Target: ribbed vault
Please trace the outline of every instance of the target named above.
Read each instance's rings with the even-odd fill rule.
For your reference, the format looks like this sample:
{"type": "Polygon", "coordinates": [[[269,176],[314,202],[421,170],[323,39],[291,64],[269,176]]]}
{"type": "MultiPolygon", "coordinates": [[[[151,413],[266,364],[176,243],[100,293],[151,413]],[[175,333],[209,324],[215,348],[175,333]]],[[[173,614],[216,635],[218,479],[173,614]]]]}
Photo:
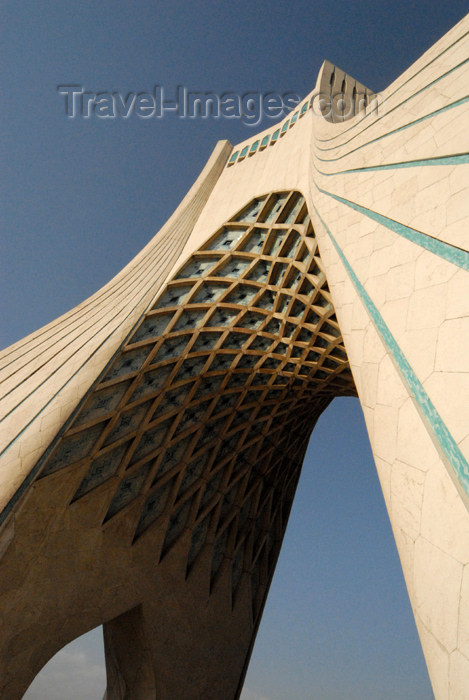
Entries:
{"type": "Polygon", "coordinates": [[[228,221],[182,266],[149,309],[82,404],[66,430],[44,457],[40,479],[72,465],[89,467],[72,500],[83,499],[111,479],[116,483],[113,492],[104,489],[103,528],[111,520],[132,513],[134,541],[154,527],[162,532],[160,551],[151,551],[152,560],[163,558],[188,528],[192,533],[187,554],[186,576],[204,547],[211,550],[211,587],[223,570],[230,575],[233,606],[243,572],[249,574],[254,620],[258,617],[275,564],[308,440],[315,421],[334,396],[354,395],[355,389],[305,201],[299,192],[278,192],[257,198],[228,221]]]}
{"type": "Polygon", "coordinates": [[[44,664],[63,645],[97,625],[103,623],[108,677],[107,700],[122,699],[123,687],[142,700],[204,697],[208,700],[238,697],[255,635],[284,534],[309,437],[320,414],[334,397],[356,393],[306,202],[298,191],[281,191],[255,197],[211,235],[201,247],[184,260],[141,317],[34,468],[35,479],[15,507],[4,541],[1,588],[8,616],[3,627],[14,626],[15,634],[0,637],[1,657],[9,661],[2,671],[5,697],[17,700],[44,664]]]}

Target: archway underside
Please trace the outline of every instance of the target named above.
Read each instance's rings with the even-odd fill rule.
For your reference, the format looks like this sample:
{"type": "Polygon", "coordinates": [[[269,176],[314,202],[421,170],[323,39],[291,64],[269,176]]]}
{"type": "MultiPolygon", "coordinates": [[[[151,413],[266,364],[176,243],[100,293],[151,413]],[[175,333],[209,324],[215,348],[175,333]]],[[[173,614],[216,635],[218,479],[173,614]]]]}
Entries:
{"type": "MultiPolygon", "coordinates": [[[[276,192],[256,198],[219,229],[174,275],[81,403],[65,429],[42,457],[39,477],[28,504],[50,501],[46,528],[34,536],[42,538],[39,548],[65,547],[55,561],[68,556],[75,566],[80,566],[76,552],[67,552],[65,531],[81,522],[97,547],[97,556],[109,558],[110,577],[123,582],[114,607],[101,603],[89,626],[112,619],[105,628],[109,700],[124,697],[125,688],[138,682],[131,670],[136,649],[141,651],[141,661],[146,668],[142,699],[158,688],[158,697],[193,697],[185,691],[161,690],[168,679],[152,670],[152,624],[149,620],[152,601],[141,598],[139,576],[161,604],[160,586],[170,584],[180,597],[187,586],[187,608],[200,605],[209,618],[212,605],[215,620],[229,615],[232,636],[238,634],[239,647],[230,680],[233,698],[245,668],[282,541],[309,436],[319,415],[335,396],[357,395],[304,198],[297,192],[276,192]],[[127,629],[134,629],[134,655],[122,652],[127,629]]],[[[88,559],[89,576],[106,587],[106,574],[88,559]]],[[[76,606],[72,582],[61,592],[76,606]]],[[[204,697],[229,697],[226,690],[215,689],[212,696],[205,688],[204,697]]],[[[64,631],[61,640],[77,635],[79,624],[64,631]]],[[[19,512],[16,539],[21,538],[21,519],[28,505],[19,512]]],[[[201,647],[216,648],[216,636],[201,647]]],[[[37,664],[44,664],[46,654],[37,653],[37,664]]],[[[25,527],[23,537],[31,537],[31,528],[25,527]]],[[[171,645],[171,629],[164,632],[171,645]]]]}

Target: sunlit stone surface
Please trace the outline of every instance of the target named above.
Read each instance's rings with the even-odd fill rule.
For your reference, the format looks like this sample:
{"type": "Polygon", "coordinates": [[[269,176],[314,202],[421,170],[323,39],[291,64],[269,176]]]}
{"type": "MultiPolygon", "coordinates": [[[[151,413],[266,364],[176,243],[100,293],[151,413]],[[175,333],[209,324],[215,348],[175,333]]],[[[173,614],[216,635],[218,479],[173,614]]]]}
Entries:
{"type": "Polygon", "coordinates": [[[309,436],[319,415],[335,396],[359,395],[436,699],[461,700],[467,696],[469,669],[469,428],[467,419],[469,318],[468,73],[468,19],[463,20],[379,96],[326,61],[314,91],[279,125],[237,146],[220,141],[197,181],[167,224],[128,266],[92,298],[1,353],[0,497],[0,698],[18,700],[44,664],[65,644],[99,624],[104,625],[109,700],[237,699],[284,533],[309,436]],[[329,99],[335,109],[318,113],[317,95],[329,99]]]}

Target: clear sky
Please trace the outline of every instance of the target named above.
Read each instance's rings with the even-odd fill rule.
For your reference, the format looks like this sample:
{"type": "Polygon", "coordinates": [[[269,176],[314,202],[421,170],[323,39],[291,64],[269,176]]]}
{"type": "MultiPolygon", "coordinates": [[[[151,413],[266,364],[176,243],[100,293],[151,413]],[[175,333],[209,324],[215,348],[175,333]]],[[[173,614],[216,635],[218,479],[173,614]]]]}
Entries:
{"type": "MultiPolygon", "coordinates": [[[[0,13],[3,35],[0,49],[3,140],[2,144],[0,293],[1,307],[0,347],[7,346],[82,301],[116,274],[164,223],[196,178],[219,138],[227,138],[234,144],[273,123],[266,121],[254,128],[236,119],[182,119],[170,114],[160,118],[68,119],[57,85],[79,85],[90,92],[150,92],[159,84],[171,100],[179,84],[199,92],[295,92],[303,97],[313,89],[323,58],[327,58],[376,92],[386,87],[465,14],[468,2],[432,0],[339,0],[248,2],[124,0],[68,1],[2,0],[0,13]]],[[[321,419],[312,437],[284,545],[247,676],[242,700],[431,700],[432,694],[371,455],[358,400],[336,400],[321,419]]],[[[101,636],[96,630],[60,652],[29,689],[26,700],[91,700],[101,698],[105,686],[101,636]]]]}

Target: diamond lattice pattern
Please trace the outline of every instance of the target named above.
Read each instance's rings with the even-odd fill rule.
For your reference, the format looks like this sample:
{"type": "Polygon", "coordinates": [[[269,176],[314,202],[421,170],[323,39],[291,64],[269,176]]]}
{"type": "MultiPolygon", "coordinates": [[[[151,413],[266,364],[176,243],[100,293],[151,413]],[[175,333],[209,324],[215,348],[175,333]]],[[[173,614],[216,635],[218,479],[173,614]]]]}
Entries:
{"type": "Polygon", "coordinates": [[[153,527],[165,533],[156,559],[160,559],[186,535],[188,576],[203,550],[211,568],[211,587],[223,573],[230,576],[234,602],[244,576],[250,586],[254,618],[258,613],[276,561],[310,432],[320,414],[334,396],[356,394],[305,200],[298,192],[281,192],[258,197],[213,235],[206,244],[186,261],[156,299],[84,400],[70,425],[44,460],[41,478],[68,467],[89,466],[73,500],[83,499],[113,478],[116,490],[101,489],[107,501],[105,521],[131,513],[134,520],[134,543],[153,527]]]}

